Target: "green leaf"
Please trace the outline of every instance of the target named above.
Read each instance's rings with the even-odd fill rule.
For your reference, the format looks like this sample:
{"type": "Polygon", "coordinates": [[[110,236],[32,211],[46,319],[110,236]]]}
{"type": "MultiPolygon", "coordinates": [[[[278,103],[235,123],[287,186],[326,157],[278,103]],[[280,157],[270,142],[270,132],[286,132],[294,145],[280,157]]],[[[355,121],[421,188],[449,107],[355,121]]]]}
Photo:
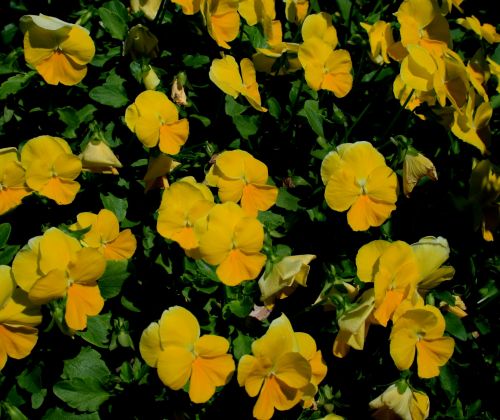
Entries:
{"type": "Polygon", "coordinates": [[[269,114],[276,119],[279,119],[281,114],[281,107],[277,99],[273,97],[272,97],[267,100],[267,106],[269,110],[269,114]]]}
{"type": "Polygon", "coordinates": [[[248,106],[245,106],[238,103],[232,96],[228,95],[226,95],[225,100],[225,111],[226,115],[233,117],[241,115],[245,110],[249,108],[248,106]]]}
{"type": "Polygon", "coordinates": [[[220,282],[220,281],[213,268],[201,259],[199,259],[195,261],[196,266],[199,273],[213,281],[220,282]]]}
{"type": "Polygon", "coordinates": [[[98,282],[99,289],[103,298],[108,299],[116,296],[120,293],[122,286],[124,282],[130,275],[128,271],[128,261],[124,260],[109,260],[106,265],[106,269],[103,275],[98,282]]]}
{"type": "Polygon", "coordinates": [[[16,378],[19,386],[27,391],[32,394],[31,398],[32,404],[32,409],[38,409],[42,404],[47,393],[47,389],[42,388],[41,375],[41,370],[40,366],[36,366],[32,371],[25,370],[16,378]]]}
{"type": "Polygon", "coordinates": [[[299,111],[298,115],[305,116],[314,132],[319,136],[323,138],[325,137],[323,127],[323,117],[320,112],[319,105],[318,101],[310,100],[306,100],[304,104],[303,110],[299,111]]]}
{"type": "Polygon", "coordinates": [[[3,82],[0,86],[0,100],[6,99],[9,95],[14,94],[26,87],[29,81],[36,73],[32,71],[24,74],[19,74],[12,76],[3,82]]]}
{"type": "Polygon", "coordinates": [[[20,247],[19,245],[7,245],[1,250],[0,251],[0,265],[5,265],[10,264],[14,257],[17,253],[20,247]]]}
{"type": "Polygon", "coordinates": [[[276,204],[277,207],[283,208],[287,210],[294,211],[298,210],[299,208],[298,202],[301,200],[288,192],[286,188],[280,188],[279,191],[276,204]]]}
{"type": "Polygon", "coordinates": [[[104,4],[104,6],[98,9],[98,13],[103,23],[104,27],[110,34],[114,38],[120,40],[124,40],[128,31],[128,27],[127,23],[128,17],[127,9],[123,3],[115,0],[104,4]]]}
{"type": "Polygon", "coordinates": [[[107,195],[102,194],[101,192],[100,197],[104,207],[105,208],[113,212],[116,216],[119,222],[121,222],[125,219],[128,206],[128,203],[126,199],[122,199],[115,196],[111,193],[107,195]]]}
{"type": "Polygon", "coordinates": [[[95,87],[89,92],[89,96],[98,103],[116,108],[122,107],[129,102],[127,97],[125,88],[123,87],[124,79],[114,73],[107,77],[106,82],[101,86],[95,87]]]}
{"type": "Polygon", "coordinates": [[[243,355],[251,353],[251,345],[253,340],[250,336],[245,335],[238,331],[238,337],[232,341],[233,351],[233,355],[238,361],[243,355]]]}
{"type": "Polygon", "coordinates": [[[233,121],[238,131],[244,139],[248,139],[250,136],[255,134],[258,130],[259,116],[247,116],[239,115],[234,117],[233,116],[233,121]]]}
{"type": "Polygon", "coordinates": [[[8,223],[4,223],[0,224],[0,248],[4,247],[6,245],[11,232],[11,225],[8,223]]]}
{"type": "Polygon", "coordinates": [[[81,411],[97,411],[102,404],[110,398],[111,394],[103,388],[101,381],[91,378],[72,378],[74,379],[61,381],[55,384],[53,388],[53,391],[55,395],[71,407],[81,411]]]}
{"type": "Polygon", "coordinates": [[[42,418],[42,420],[101,420],[97,412],[86,414],[76,414],[65,411],[57,406],[56,408],[52,408],[48,410],[42,418]]]}
{"type": "Polygon", "coordinates": [[[460,318],[455,315],[451,313],[446,313],[444,316],[446,323],[446,331],[458,339],[462,341],[467,341],[467,333],[465,328],[460,318]]]}
{"type": "Polygon", "coordinates": [[[61,121],[62,121],[67,125],[66,129],[62,133],[65,138],[77,138],[76,130],[83,124],[89,123],[93,119],[93,115],[97,108],[90,104],[87,104],[79,110],[77,110],[70,106],[65,107],[57,109],[57,112],[61,121]]]}
{"type": "Polygon", "coordinates": [[[98,347],[107,348],[109,344],[109,340],[108,335],[111,329],[111,313],[106,314],[94,316],[86,318],[88,319],[86,331],[76,333],[86,341],[98,347]]]}
{"type": "Polygon", "coordinates": [[[265,225],[268,230],[271,231],[285,224],[285,220],[283,216],[276,214],[275,214],[270,211],[260,211],[258,215],[258,220],[265,225]]]}
{"type": "Polygon", "coordinates": [[[252,26],[244,25],[244,29],[243,30],[250,42],[254,49],[261,48],[263,48],[267,46],[267,42],[265,37],[263,35],[260,30],[257,26],[252,26]]]}
{"type": "Polygon", "coordinates": [[[448,397],[450,401],[454,400],[457,394],[458,390],[458,377],[452,370],[449,366],[450,365],[446,365],[442,367],[441,366],[440,371],[439,380],[442,388],[448,397]]]}
{"type": "Polygon", "coordinates": [[[246,296],[241,299],[234,300],[224,305],[223,310],[223,314],[224,318],[228,317],[230,313],[240,318],[246,318],[253,309],[253,301],[250,297],[246,296]]]}
{"type": "Polygon", "coordinates": [[[209,57],[204,55],[198,54],[193,55],[188,55],[184,56],[183,61],[184,66],[195,68],[194,69],[202,67],[206,64],[208,64],[210,61],[209,57]]]}
{"type": "Polygon", "coordinates": [[[352,5],[352,4],[351,0],[336,0],[338,6],[342,17],[346,23],[349,19],[350,12],[352,5]]]}
{"type": "Polygon", "coordinates": [[[88,347],[84,347],[76,357],[72,359],[64,361],[64,365],[63,372],[61,376],[63,379],[88,378],[93,378],[101,380],[103,382],[107,381],[110,374],[109,370],[98,352],[88,347]]]}

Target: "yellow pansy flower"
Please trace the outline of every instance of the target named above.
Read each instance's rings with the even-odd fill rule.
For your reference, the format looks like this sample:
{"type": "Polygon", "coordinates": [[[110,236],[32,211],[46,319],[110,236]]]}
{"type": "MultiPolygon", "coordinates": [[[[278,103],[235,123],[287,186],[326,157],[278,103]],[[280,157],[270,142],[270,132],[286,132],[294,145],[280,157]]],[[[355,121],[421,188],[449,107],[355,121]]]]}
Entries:
{"type": "Polygon", "coordinates": [[[238,36],[240,23],[240,16],[238,13],[238,0],[203,0],[201,4],[201,11],[206,23],[209,34],[215,40],[219,46],[228,49],[232,47],[227,43],[233,40],[238,36]]]}
{"type": "Polygon", "coordinates": [[[186,141],[189,134],[189,127],[188,120],[184,118],[179,120],[178,110],[165,94],[157,91],[148,90],[139,94],[133,104],[127,107],[125,115],[125,121],[129,129],[135,133],[140,141],[148,148],[159,146],[160,151],[173,155],[177,154],[186,141]]]}
{"type": "Polygon", "coordinates": [[[95,53],[95,46],[86,29],[78,25],[68,23],[56,18],[39,14],[41,15],[26,15],[21,18],[21,28],[24,34],[24,52],[27,63],[35,68],[48,84],[56,85],[60,83],[67,85],[74,85],[80,82],[85,76],[87,72],[87,65],[92,59],[95,53]]]}
{"type": "Polygon", "coordinates": [[[322,180],[326,186],[325,193],[326,202],[333,210],[342,212],[348,210],[347,220],[352,229],[356,231],[366,230],[371,226],[379,226],[384,223],[396,207],[395,203],[397,199],[397,176],[385,163],[384,156],[377,151],[370,143],[363,141],[354,143],[348,143],[340,145],[337,150],[329,153],[322,162],[321,171],[322,180]]]}
{"type": "Polygon", "coordinates": [[[491,135],[489,127],[489,122],[492,116],[493,108],[489,102],[480,102],[472,88],[471,88],[467,102],[463,108],[454,111],[454,118],[451,130],[454,135],[465,142],[470,144],[478,149],[483,154],[485,154],[490,144],[490,139],[491,135]]]}
{"type": "Polygon", "coordinates": [[[298,55],[299,61],[304,69],[306,82],[314,90],[318,90],[322,89],[332,91],[336,97],[342,98],[347,95],[352,88],[353,78],[351,73],[352,67],[352,62],[349,52],[345,50],[333,50],[328,43],[317,37],[313,37],[304,41],[299,48],[298,55]]]}
{"type": "Polygon", "coordinates": [[[495,27],[492,25],[487,23],[482,25],[479,20],[474,16],[463,18],[459,18],[455,21],[465,28],[471,30],[477,34],[481,39],[485,39],[487,42],[491,44],[500,42],[500,34],[497,33],[495,27]]]}
{"type": "Polygon", "coordinates": [[[365,23],[360,23],[361,27],[368,33],[370,48],[370,58],[377,64],[389,63],[388,50],[394,42],[392,31],[391,24],[385,21],[379,20],[372,25],[365,23]]]}
{"type": "Polygon", "coordinates": [[[11,297],[16,287],[16,284],[12,276],[10,267],[5,265],[0,265],[0,309],[2,309],[6,304],[11,297]]]}
{"type": "Polygon", "coordinates": [[[193,314],[183,307],[174,306],[164,311],[159,322],[153,322],[143,332],[139,344],[141,355],[148,365],[157,369],[159,378],[165,385],[174,390],[182,389],[189,382],[189,397],[193,403],[206,403],[214,394],[217,387],[226,385],[235,369],[235,364],[231,355],[227,354],[229,346],[228,340],[222,337],[214,335],[204,335],[200,337],[200,326],[193,314]]]}
{"type": "Polygon", "coordinates": [[[0,149],[0,215],[1,215],[18,206],[21,202],[23,198],[31,193],[30,189],[26,186],[25,179],[25,171],[18,159],[17,149],[13,147],[0,149]]]}
{"type": "Polygon", "coordinates": [[[111,174],[118,175],[118,169],[123,167],[123,166],[111,149],[106,143],[105,141],[98,139],[91,139],[78,157],[82,160],[82,170],[87,171],[105,174],[111,174]]]}
{"type": "Polygon", "coordinates": [[[2,294],[0,304],[0,372],[6,364],[8,357],[16,359],[21,359],[26,357],[30,354],[36,343],[38,338],[38,331],[35,327],[41,323],[42,319],[39,306],[32,304],[22,290],[10,288],[12,281],[11,268],[7,266],[0,266],[0,286],[9,288],[10,294],[4,294],[4,290],[0,291],[2,294]]]}
{"type": "Polygon", "coordinates": [[[317,256],[310,254],[301,255],[287,256],[275,264],[273,264],[271,271],[267,274],[262,275],[258,282],[261,293],[261,300],[266,306],[273,305],[275,299],[282,299],[287,297],[299,286],[306,287],[307,278],[310,270],[309,264],[317,256]]]}
{"type": "Polygon", "coordinates": [[[192,250],[198,247],[198,239],[194,230],[194,226],[197,220],[206,216],[209,211],[214,205],[214,198],[207,186],[196,182],[194,178],[190,177],[186,177],[174,183],[168,188],[164,190],[157,220],[157,230],[165,238],[170,239],[176,242],[185,250],[192,250]]]}
{"type": "Polygon", "coordinates": [[[224,284],[231,286],[237,285],[244,281],[255,279],[265,264],[266,256],[260,253],[263,246],[264,234],[262,225],[256,218],[248,216],[241,207],[231,201],[222,204],[218,204],[213,207],[204,219],[199,219],[195,225],[195,231],[199,244],[199,250],[201,257],[209,264],[218,266],[216,270],[217,275],[224,284]]]}
{"type": "Polygon", "coordinates": [[[81,241],[83,245],[98,250],[108,260],[125,260],[131,258],[135,252],[137,245],[137,241],[129,228],[122,231],[119,230],[119,223],[115,214],[111,210],[103,209],[97,214],[89,212],[82,212],[77,215],[77,222],[69,227],[73,230],[80,230],[88,228],[91,229],[82,236],[81,241]]]}
{"type": "Polygon", "coordinates": [[[295,333],[286,315],[282,314],[280,317],[271,322],[267,332],[263,336],[252,343],[252,355],[245,355],[239,360],[237,377],[239,385],[244,387],[250,397],[259,396],[253,410],[253,416],[258,419],[270,419],[273,415],[275,409],[282,411],[289,410],[297,404],[306,396],[306,400],[315,392],[317,386],[326,375],[326,366],[321,359],[321,352],[317,351],[314,339],[308,333],[295,333]]]}
{"type": "Polygon", "coordinates": [[[406,384],[403,392],[401,392],[396,384],[392,384],[380,395],[369,403],[370,408],[374,409],[372,417],[376,419],[389,419],[393,414],[404,420],[423,420],[429,417],[430,402],[428,397],[424,392],[413,390],[406,384]]]}
{"type": "Polygon", "coordinates": [[[404,0],[395,14],[400,25],[401,44],[405,47],[413,44],[422,46],[431,50],[444,47],[451,45],[451,37],[447,20],[441,14],[436,2],[432,0],[404,0]]]}
{"type": "Polygon", "coordinates": [[[301,68],[301,64],[295,54],[298,52],[299,44],[295,43],[283,42],[283,38],[281,22],[278,20],[273,20],[270,25],[264,27],[264,33],[266,37],[268,48],[256,48],[257,53],[252,56],[252,60],[257,71],[281,75],[296,71],[301,68]],[[277,59],[286,53],[286,61],[278,70],[272,69],[277,59]]]}
{"type": "Polygon", "coordinates": [[[417,354],[418,376],[422,378],[431,378],[439,375],[439,368],[446,364],[453,352],[454,348],[454,342],[453,338],[443,336],[445,328],[445,320],[441,313],[436,307],[429,305],[425,305],[424,307],[410,310],[401,315],[393,325],[390,338],[390,354],[399,370],[405,370],[410,368],[415,358],[415,351],[417,354]]]}
{"type": "Polygon", "coordinates": [[[397,307],[408,297],[412,297],[420,277],[420,272],[417,260],[410,245],[402,241],[390,242],[378,240],[369,243],[360,248],[356,257],[358,276],[362,281],[374,281],[375,305],[374,317],[381,325],[386,326],[388,321],[392,316],[397,307]]]}
{"type": "Polygon", "coordinates": [[[268,110],[261,106],[261,99],[256,78],[255,68],[251,60],[247,58],[242,59],[239,68],[235,58],[229,55],[225,55],[222,59],[214,59],[209,70],[209,78],[215,85],[225,93],[236,99],[241,93],[248,101],[252,107],[259,111],[264,112],[268,110]]]}
{"type": "Polygon", "coordinates": [[[73,155],[70,147],[66,141],[60,138],[44,135],[29,140],[23,147],[21,151],[21,163],[25,170],[26,184],[33,190],[63,205],[71,203],[74,199],[80,188],[80,184],[75,180],[81,172],[82,168],[82,164],[80,160],[77,156],[73,155]]]}
{"type": "Polygon", "coordinates": [[[267,184],[268,178],[268,170],[266,165],[245,151],[237,149],[238,150],[226,151],[217,156],[214,164],[207,175],[206,181],[209,185],[218,187],[218,194],[221,201],[226,202],[231,201],[236,203],[241,201],[241,206],[248,215],[256,217],[259,211],[263,211],[267,210],[276,203],[278,193],[278,189],[274,186],[267,184]]]}
{"type": "Polygon", "coordinates": [[[41,236],[32,238],[18,253],[14,259],[12,266],[12,271],[16,282],[22,290],[28,293],[29,299],[36,304],[44,304],[56,299],[66,297],[65,321],[69,328],[76,330],[86,329],[87,317],[99,314],[103,307],[104,301],[100,293],[97,281],[105,271],[106,261],[97,250],[89,248],[83,248],[76,239],[55,228],[50,228],[41,236]]]}

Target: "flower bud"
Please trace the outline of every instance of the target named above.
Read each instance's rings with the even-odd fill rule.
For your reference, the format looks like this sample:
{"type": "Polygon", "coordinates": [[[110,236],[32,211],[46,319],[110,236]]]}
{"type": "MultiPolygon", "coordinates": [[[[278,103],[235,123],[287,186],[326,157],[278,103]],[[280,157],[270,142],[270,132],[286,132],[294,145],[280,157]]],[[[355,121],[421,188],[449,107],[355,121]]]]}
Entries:
{"type": "Polygon", "coordinates": [[[427,176],[435,182],[438,178],[435,167],[431,160],[414,150],[409,150],[405,157],[403,165],[403,184],[404,194],[408,197],[421,178],[427,176]]]}
{"type": "Polygon", "coordinates": [[[116,168],[122,168],[123,166],[111,149],[103,140],[94,139],[90,141],[79,156],[82,162],[82,170],[87,171],[108,174],[113,174],[117,176],[118,172],[116,168]]]}
{"type": "Polygon", "coordinates": [[[146,89],[149,90],[155,90],[158,85],[160,84],[160,80],[158,76],[154,70],[150,65],[149,68],[144,74],[143,77],[143,83],[146,89]]]}
{"type": "Polygon", "coordinates": [[[140,24],[138,24],[130,29],[124,44],[124,55],[130,55],[133,60],[143,57],[156,58],[159,53],[157,37],[146,27],[140,24]]]}
{"type": "Polygon", "coordinates": [[[186,76],[184,72],[182,72],[175,76],[172,84],[171,95],[172,99],[177,105],[186,106],[187,104],[187,97],[184,89],[184,85],[186,82],[186,76]]]}

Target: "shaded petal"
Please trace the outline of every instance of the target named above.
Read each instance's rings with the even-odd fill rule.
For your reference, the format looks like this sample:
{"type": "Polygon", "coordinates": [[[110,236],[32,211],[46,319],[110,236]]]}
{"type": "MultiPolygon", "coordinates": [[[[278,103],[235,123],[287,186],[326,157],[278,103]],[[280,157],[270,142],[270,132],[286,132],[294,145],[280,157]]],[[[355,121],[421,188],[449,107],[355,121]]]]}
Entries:
{"type": "Polygon", "coordinates": [[[301,354],[295,352],[291,352],[282,355],[277,361],[274,370],[274,375],[281,381],[292,388],[296,388],[297,389],[305,387],[310,381],[311,377],[311,367],[309,363],[301,354]]]}
{"type": "Polygon", "coordinates": [[[393,330],[393,333],[391,334],[390,349],[390,354],[396,365],[399,370],[405,370],[410,368],[413,362],[415,355],[415,347],[417,343],[418,339],[415,334],[407,334],[403,329],[400,333],[393,330]]]}
{"type": "Polygon", "coordinates": [[[390,243],[384,240],[376,240],[362,246],[358,251],[356,258],[357,275],[360,280],[364,282],[373,282],[375,274],[378,268],[377,263],[379,258],[388,247],[390,243]]]}
{"type": "Polygon", "coordinates": [[[220,59],[214,59],[212,62],[209,73],[210,80],[220,89],[225,93],[235,98],[243,91],[243,83],[236,60],[231,55],[227,55],[220,59]]]}
{"type": "Polygon", "coordinates": [[[142,357],[146,362],[150,366],[156,368],[157,366],[159,356],[162,350],[160,340],[160,331],[158,322],[152,322],[143,332],[140,339],[139,348],[142,357]]]}
{"type": "Polygon", "coordinates": [[[83,248],[77,252],[75,259],[69,263],[68,268],[69,275],[72,281],[81,284],[94,284],[103,275],[106,268],[106,260],[98,251],[92,248],[83,248]]]}
{"type": "Polygon", "coordinates": [[[238,364],[237,380],[240,386],[245,386],[246,391],[250,397],[256,396],[259,392],[271,366],[263,366],[255,356],[246,354],[241,357],[238,364]]]}
{"type": "Polygon", "coordinates": [[[5,354],[14,359],[21,359],[28,356],[30,354],[36,343],[38,338],[38,330],[35,328],[27,326],[21,326],[1,325],[0,323],[0,370],[2,367],[2,358],[4,365],[6,360],[5,354]]]}
{"type": "Polygon", "coordinates": [[[69,284],[65,272],[58,269],[52,270],[45,276],[36,281],[30,290],[28,295],[30,300],[34,303],[38,305],[44,304],[49,302],[52,300],[64,297],[66,293],[69,284]]]}
{"type": "Polygon", "coordinates": [[[87,31],[83,28],[77,25],[73,25],[67,37],[58,47],[66,54],[70,56],[72,60],[78,64],[83,65],[89,63],[92,59],[95,53],[95,47],[93,42],[87,31]]]}

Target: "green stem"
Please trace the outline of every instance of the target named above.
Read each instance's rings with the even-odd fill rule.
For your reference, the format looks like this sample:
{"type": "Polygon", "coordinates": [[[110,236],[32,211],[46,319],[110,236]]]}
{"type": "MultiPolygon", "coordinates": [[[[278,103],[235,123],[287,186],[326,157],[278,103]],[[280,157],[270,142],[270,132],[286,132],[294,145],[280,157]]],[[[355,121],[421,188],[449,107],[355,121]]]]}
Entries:
{"type": "Polygon", "coordinates": [[[154,20],[154,25],[160,25],[163,20],[164,15],[166,10],[167,0],[162,0],[162,1],[159,8],[154,20]]]}

